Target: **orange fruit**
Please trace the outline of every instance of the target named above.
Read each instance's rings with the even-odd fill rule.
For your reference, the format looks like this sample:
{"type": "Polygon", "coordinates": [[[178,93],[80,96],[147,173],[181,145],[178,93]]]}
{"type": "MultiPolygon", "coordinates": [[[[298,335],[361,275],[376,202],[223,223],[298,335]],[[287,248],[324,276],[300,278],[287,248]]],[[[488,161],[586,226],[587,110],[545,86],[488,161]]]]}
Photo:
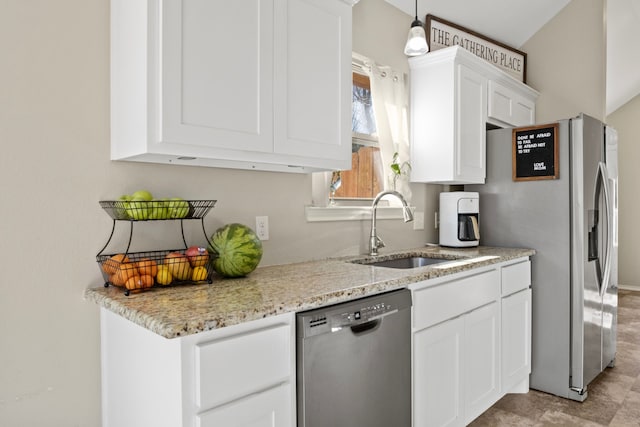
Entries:
{"type": "Polygon", "coordinates": [[[126,285],[126,282],[133,276],[138,275],[138,271],[135,263],[127,262],[128,263],[123,263],[119,265],[114,274],[116,282],[123,283],[121,284],[126,285]]]}
{"type": "Polygon", "coordinates": [[[141,282],[143,286],[143,288],[148,288],[153,286],[154,284],[154,280],[153,276],[147,274],[143,274],[139,277],[141,278],[141,282]]]}
{"type": "Polygon", "coordinates": [[[141,276],[137,275],[133,275],[135,276],[132,276],[126,281],[125,286],[128,290],[142,289],[142,283],[141,276]]]}
{"type": "Polygon", "coordinates": [[[153,277],[149,275],[140,275],[136,274],[128,279],[125,284],[125,287],[129,290],[134,290],[148,288],[153,286],[153,277]]]}
{"type": "Polygon", "coordinates": [[[138,271],[141,275],[149,275],[155,277],[158,270],[156,261],[148,258],[144,258],[139,260],[136,264],[138,271]]]}
{"type": "Polygon", "coordinates": [[[102,268],[104,272],[110,275],[115,274],[121,263],[126,263],[130,262],[129,258],[123,254],[116,254],[111,257],[102,263],[102,268]]]}
{"type": "Polygon", "coordinates": [[[109,277],[109,281],[112,285],[120,287],[125,285],[125,283],[121,281],[121,278],[116,274],[111,274],[109,277]]]}

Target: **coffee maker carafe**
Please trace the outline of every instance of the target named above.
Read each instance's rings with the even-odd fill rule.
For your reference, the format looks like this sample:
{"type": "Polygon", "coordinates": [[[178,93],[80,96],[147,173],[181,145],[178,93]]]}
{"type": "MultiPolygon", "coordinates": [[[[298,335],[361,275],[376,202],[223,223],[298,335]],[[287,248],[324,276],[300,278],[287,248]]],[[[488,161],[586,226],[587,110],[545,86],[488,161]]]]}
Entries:
{"type": "Polygon", "coordinates": [[[480,238],[479,227],[479,193],[475,192],[442,192],[440,195],[440,245],[452,247],[469,247],[478,246],[480,238]]]}

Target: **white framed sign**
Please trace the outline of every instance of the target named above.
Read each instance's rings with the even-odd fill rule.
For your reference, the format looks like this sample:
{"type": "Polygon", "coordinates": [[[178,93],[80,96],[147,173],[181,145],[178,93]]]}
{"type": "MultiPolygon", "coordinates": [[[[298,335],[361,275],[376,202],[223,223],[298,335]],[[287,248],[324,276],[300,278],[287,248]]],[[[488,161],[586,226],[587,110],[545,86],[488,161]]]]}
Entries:
{"type": "Polygon", "coordinates": [[[430,51],[435,51],[447,47],[458,45],[504,71],[521,82],[526,83],[526,53],[513,48],[453,23],[429,14],[426,17],[425,30],[430,51]]]}

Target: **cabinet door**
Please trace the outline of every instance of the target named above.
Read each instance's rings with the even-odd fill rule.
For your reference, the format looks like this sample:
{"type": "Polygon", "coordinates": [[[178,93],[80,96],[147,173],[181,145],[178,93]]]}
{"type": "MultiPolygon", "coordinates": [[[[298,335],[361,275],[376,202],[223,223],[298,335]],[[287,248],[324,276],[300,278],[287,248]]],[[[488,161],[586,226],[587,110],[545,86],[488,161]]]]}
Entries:
{"type": "Polygon", "coordinates": [[[465,336],[464,366],[463,371],[465,375],[464,385],[465,389],[465,422],[469,423],[487,409],[498,400],[500,391],[499,374],[500,340],[499,321],[500,312],[498,303],[494,302],[488,305],[473,311],[465,316],[464,338],[465,336]]]}
{"type": "Polygon", "coordinates": [[[211,410],[196,416],[196,427],[245,427],[249,426],[262,427],[286,427],[293,426],[293,420],[291,404],[291,385],[285,384],[268,390],[211,410]]]}
{"type": "Polygon", "coordinates": [[[334,165],[334,169],[348,169],[351,165],[351,49],[351,6],[340,0],[277,0],[276,4],[275,25],[275,145],[273,150],[277,153],[319,159],[334,159],[326,165],[334,165]]]}
{"type": "Polygon", "coordinates": [[[161,2],[161,34],[157,36],[161,61],[158,82],[148,82],[151,87],[157,84],[160,122],[158,140],[165,143],[191,146],[189,153],[206,152],[207,148],[242,150],[258,152],[271,152],[273,147],[273,24],[274,0],[182,0],[161,2]],[[193,146],[201,147],[200,151],[193,146]]]}
{"type": "Polygon", "coordinates": [[[535,121],[535,101],[527,98],[514,90],[493,81],[489,81],[488,92],[488,119],[498,125],[519,126],[532,125],[535,121]]]}
{"type": "Polygon", "coordinates": [[[413,393],[414,427],[441,426],[456,426],[463,425],[462,402],[463,379],[461,355],[466,351],[463,347],[464,322],[463,317],[459,317],[418,332],[414,334],[413,393]]]}
{"type": "Polygon", "coordinates": [[[485,170],[485,150],[487,106],[487,78],[463,65],[459,64],[456,71],[456,108],[455,169],[456,181],[466,183],[484,183],[486,175],[485,170]]]}
{"type": "Polygon", "coordinates": [[[507,393],[516,385],[528,377],[531,371],[531,289],[527,289],[502,299],[502,393],[507,393]]]}

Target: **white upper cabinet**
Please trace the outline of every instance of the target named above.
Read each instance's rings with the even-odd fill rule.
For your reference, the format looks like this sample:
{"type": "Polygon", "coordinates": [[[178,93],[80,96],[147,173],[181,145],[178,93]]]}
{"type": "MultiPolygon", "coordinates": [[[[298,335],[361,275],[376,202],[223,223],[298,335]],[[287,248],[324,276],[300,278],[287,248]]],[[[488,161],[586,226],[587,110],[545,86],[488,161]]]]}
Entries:
{"type": "Polygon", "coordinates": [[[147,145],[161,151],[164,144],[174,143],[181,154],[195,147],[205,150],[209,148],[271,152],[273,145],[273,64],[274,0],[255,1],[186,0],[156,2],[161,12],[158,40],[160,52],[160,91],[157,95],[160,109],[158,140],[147,145]]]}
{"type": "Polygon", "coordinates": [[[457,45],[418,57],[410,58],[411,81],[411,181],[416,182],[455,184],[484,183],[486,175],[485,144],[487,123],[501,127],[529,125],[535,123],[535,102],[539,93],[457,45]]]}
{"type": "Polygon", "coordinates": [[[351,5],[341,0],[112,0],[111,159],[149,162],[294,172],[350,168],[351,122],[351,5]]]}
{"type": "Polygon", "coordinates": [[[351,161],[351,8],[341,1],[333,0],[286,0],[278,3],[282,11],[276,14],[276,47],[275,64],[277,76],[275,90],[275,152],[312,159],[327,159],[326,164],[333,170],[331,159],[337,159],[342,169],[350,169],[351,161]],[[348,48],[344,47],[348,40],[348,48]]]}
{"type": "Polygon", "coordinates": [[[535,121],[535,97],[527,96],[520,91],[508,87],[496,81],[489,81],[488,90],[488,122],[496,125],[500,127],[521,126],[532,125],[535,121]]]}

